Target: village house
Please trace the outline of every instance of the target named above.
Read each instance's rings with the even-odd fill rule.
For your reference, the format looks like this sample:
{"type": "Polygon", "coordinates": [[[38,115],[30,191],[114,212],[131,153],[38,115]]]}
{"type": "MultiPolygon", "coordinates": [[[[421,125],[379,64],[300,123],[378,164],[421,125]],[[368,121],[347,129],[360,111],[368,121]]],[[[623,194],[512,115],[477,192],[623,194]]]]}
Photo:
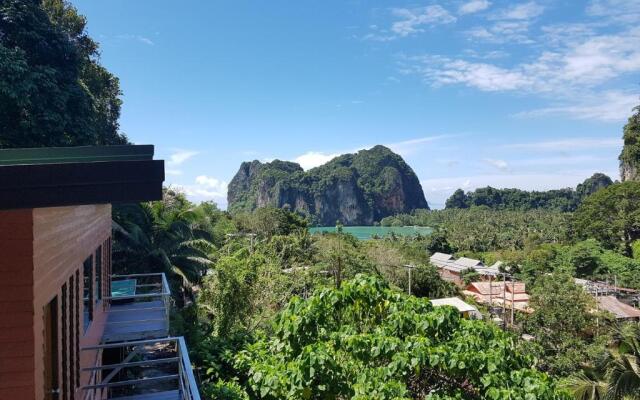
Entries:
{"type": "Polygon", "coordinates": [[[450,298],[432,299],[430,300],[431,304],[436,307],[447,306],[453,307],[458,310],[461,315],[465,318],[472,319],[483,319],[483,317],[479,310],[474,306],[468,303],[457,297],[448,297],[450,298]]]}
{"type": "Polygon", "coordinates": [[[500,263],[497,263],[489,267],[485,266],[483,262],[479,260],[463,257],[456,259],[450,254],[435,252],[430,258],[430,263],[437,267],[440,275],[446,281],[452,282],[463,288],[465,284],[462,274],[465,271],[473,270],[479,274],[481,280],[494,279],[500,273],[499,269],[500,263]]]}
{"type": "Polygon", "coordinates": [[[526,292],[525,284],[521,282],[499,281],[488,282],[487,281],[470,283],[462,293],[473,298],[479,303],[484,304],[490,304],[496,306],[501,306],[504,304],[505,308],[510,309],[513,307],[516,311],[530,312],[529,303],[529,296],[526,292]]]}

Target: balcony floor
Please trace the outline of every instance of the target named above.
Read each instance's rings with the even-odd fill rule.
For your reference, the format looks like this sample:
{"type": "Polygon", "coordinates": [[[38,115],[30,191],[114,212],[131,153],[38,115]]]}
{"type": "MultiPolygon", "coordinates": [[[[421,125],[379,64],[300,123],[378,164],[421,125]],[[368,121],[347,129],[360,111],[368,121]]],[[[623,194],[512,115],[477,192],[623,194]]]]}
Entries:
{"type": "Polygon", "coordinates": [[[172,390],[174,391],[169,391],[153,393],[137,395],[122,397],[112,398],[109,400],[181,400],[180,394],[178,390],[172,390]]]}
{"type": "Polygon", "coordinates": [[[167,337],[169,324],[166,315],[164,304],[161,300],[156,301],[140,302],[135,302],[120,304],[112,304],[107,312],[107,320],[105,330],[103,334],[103,343],[123,342],[167,337]]]}

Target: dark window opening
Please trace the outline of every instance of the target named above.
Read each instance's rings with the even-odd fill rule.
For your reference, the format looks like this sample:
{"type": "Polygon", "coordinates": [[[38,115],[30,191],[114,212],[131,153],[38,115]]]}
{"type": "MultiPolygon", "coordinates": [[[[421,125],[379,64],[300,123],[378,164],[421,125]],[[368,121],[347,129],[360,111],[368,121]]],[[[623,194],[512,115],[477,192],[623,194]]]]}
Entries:
{"type": "Polygon", "coordinates": [[[76,363],[75,358],[75,330],[76,320],[74,316],[75,309],[75,290],[76,292],[74,276],[69,277],[69,337],[69,365],[70,369],[69,374],[69,386],[72,393],[75,389],[75,367],[76,363]]]}
{"type": "Polygon", "coordinates": [[[85,334],[89,326],[93,319],[93,302],[94,304],[93,295],[93,257],[91,256],[85,260],[83,264],[83,281],[84,285],[83,302],[84,306],[83,313],[83,324],[84,332],[85,334]]]}
{"type": "Polygon", "coordinates": [[[96,283],[95,288],[95,301],[97,302],[102,299],[102,278],[103,280],[102,273],[103,271],[102,266],[102,246],[99,246],[95,252],[95,279],[96,283]]]}
{"type": "Polygon", "coordinates": [[[80,285],[80,275],[79,270],[76,270],[75,275],[75,363],[75,382],[78,387],[80,384],[80,285]]]}
{"type": "Polygon", "coordinates": [[[62,285],[61,294],[61,345],[62,349],[61,353],[62,369],[62,400],[68,400],[68,387],[69,389],[68,380],[68,354],[67,347],[68,343],[67,328],[68,324],[67,301],[67,285],[66,283],[62,285]]]}

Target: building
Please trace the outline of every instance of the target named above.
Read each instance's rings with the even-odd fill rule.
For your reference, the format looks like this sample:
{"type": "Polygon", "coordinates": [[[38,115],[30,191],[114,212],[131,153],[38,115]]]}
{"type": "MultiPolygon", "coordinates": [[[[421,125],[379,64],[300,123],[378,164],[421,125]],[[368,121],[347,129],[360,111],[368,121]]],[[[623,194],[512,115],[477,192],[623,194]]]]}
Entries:
{"type": "Polygon", "coordinates": [[[464,318],[475,319],[483,319],[482,315],[476,307],[465,302],[461,299],[457,297],[449,297],[451,298],[431,299],[430,301],[435,307],[444,306],[450,306],[456,308],[464,318]]]}
{"type": "Polygon", "coordinates": [[[469,284],[463,292],[466,295],[472,297],[478,302],[482,304],[490,304],[496,306],[502,306],[504,302],[505,308],[511,309],[513,304],[514,309],[519,311],[530,312],[529,303],[529,297],[526,291],[525,283],[515,282],[494,281],[492,282],[474,282],[469,284]]]}
{"type": "Polygon", "coordinates": [[[464,281],[462,274],[464,271],[473,270],[479,274],[482,280],[490,279],[496,276],[500,273],[499,268],[500,262],[488,267],[483,264],[483,262],[479,260],[463,257],[456,260],[452,255],[444,253],[436,252],[430,258],[430,262],[438,268],[440,276],[445,280],[454,283],[459,286],[464,287],[464,281]]]}
{"type": "Polygon", "coordinates": [[[606,311],[614,315],[617,320],[636,321],[640,321],[640,310],[622,302],[614,296],[600,296],[596,297],[598,309],[606,311]]]}
{"type": "Polygon", "coordinates": [[[135,387],[157,392],[151,399],[199,399],[183,338],[168,338],[169,289],[164,274],[113,276],[111,269],[111,203],[161,200],[164,175],[164,161],[153,159],[154,146],[112,146],[97,147],[22,149],[0,150],[0,271],[3,277],[0,284],[0,399],[45,400],[111,399],[121,397],[123,393],[135,395],[126,399],[138,399],[135,387]],[[159,346],[173,355],[171,359],[179,373],[145,380],[137,379],[130,368],[144,369],[151,362],[150,351],[159,346]],[[171,380],[175,386],[174,390],[162,390],[151,387],[161,381],[167,386],[171,380]]]}

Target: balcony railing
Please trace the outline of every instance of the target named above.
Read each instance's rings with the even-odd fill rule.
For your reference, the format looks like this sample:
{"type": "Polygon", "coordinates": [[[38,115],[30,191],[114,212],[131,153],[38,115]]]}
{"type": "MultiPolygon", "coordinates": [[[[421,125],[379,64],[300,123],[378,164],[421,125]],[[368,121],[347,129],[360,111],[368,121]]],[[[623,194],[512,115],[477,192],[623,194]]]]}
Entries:
{"type": "Polygon", "coordinates": [[[200,397],[185,342],[183,337],[169,337],[169,338],[121,343],[106,344],[84,348],[83,351],[100,351],[105,359],[115,355],[116,362],[85,368],[83,370],[91,372],[95,379],[91,385],[82,387],[86,394],[92,392],[97,398],[116,399],[120,398],[133,399],[142,398],[150,400],[157,399],[200,400],[200,397]]]}
{"type": "Polygon", "coordinates": [[[150,273],[146,274],[113,275],[111,281],[111,296],[106,296],[108,306],[107,310],[108,316],[103,338],[104,343],[150,339],[169,336],[169,317],[171,297],[170,289],[164,273],[150,273]]]}

